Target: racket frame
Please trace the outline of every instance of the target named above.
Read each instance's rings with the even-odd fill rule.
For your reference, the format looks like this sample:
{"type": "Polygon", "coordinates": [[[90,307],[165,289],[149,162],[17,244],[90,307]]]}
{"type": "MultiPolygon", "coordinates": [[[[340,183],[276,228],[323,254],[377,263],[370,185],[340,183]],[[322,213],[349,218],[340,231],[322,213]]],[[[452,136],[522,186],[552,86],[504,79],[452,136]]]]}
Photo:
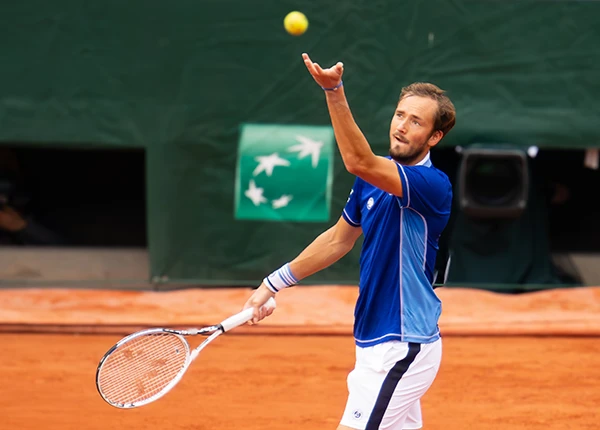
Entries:
{"type": "Polygon", "coordinates": [[[104,400],[112,406],[122,409],[129,409],[142,406],[157,400],[167,394],[181,379],[190,365],[202,350],[211,342],[224,332],[220,326],[212,326],[200,329],[178,330],[163,328],[153,328],[142,330],[124,337],[108,350],[99,362],[96,373],[96,386],[99,393],[104,400]],[[123,403],[115,402],[106,397],[100,385],[100,378],[103,365],[110,356],[120,347],[131,340],[136,338],[154,334],[169,334],[178,337],[185,348],[186,359],[178,373],[164,388],[154,395],[146,399],[137,402],[123,403]],[[206,335],[210,334],[199,346],[192,350],[185,336],[206,335]]]}
{"type": "MultiPolygon", "coordinates": [[[[145,405],[159,399],[169,392],[181,379],[191,364],[205,347],[222,334],[231,330],[245,323],[251,319],[253,315],[253,308],[248,308],[224,320],[219,324],[198,329],[177,330],[166,328],[153,328],[145,329],[129,335],[120,340],[104,354],[99,363],[96,372],[96,386],[99,393],[104,400],[112,406],[122,409],[129,409],[145,405]],[[102,391],[99,381],[103,365],[110,355],[121,346],[127,342],[135,338],[151,334],[159,334],[161,333],[170,334],[178,337],[186,348],[186,359],[182,367],[174,378],[160,391],[154,395],[146,399],[136,402],[124,403],[120,403],[109,400],[102,391]],[[197,335],[209,335],[202,343],[191,351],[188,341],[184,336],[194,336],[197,335]]],[[[277,304],[271,297],[264,306],[275,309],[277,304]]]]}

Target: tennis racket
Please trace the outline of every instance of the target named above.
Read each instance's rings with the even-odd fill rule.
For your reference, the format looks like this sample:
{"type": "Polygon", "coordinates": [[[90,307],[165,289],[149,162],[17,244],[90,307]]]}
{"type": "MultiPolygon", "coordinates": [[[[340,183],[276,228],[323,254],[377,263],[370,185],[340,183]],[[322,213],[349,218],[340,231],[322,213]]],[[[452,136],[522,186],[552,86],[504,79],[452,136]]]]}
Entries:
{"type": "MultiPolygon", "coordinates": [[[[96,375],[96,386],[101,397],[112,406],[125,409],[139,407],[160,399],[178,383],[191,364],[202,350],[219,336],[249,321],[253,315],[253,308],[248,308],[226,319],[219,324],[198,329],[176,330],[165,328],[153,328],[140,331],[124,337],[105,353],[98,365],[96,375]],[[192,351],[185,336],[205,335],[209,337],[192,351]]],[[[276,302],[271,297],[264,306],[268,308],[276,308],[276,302]]]]}

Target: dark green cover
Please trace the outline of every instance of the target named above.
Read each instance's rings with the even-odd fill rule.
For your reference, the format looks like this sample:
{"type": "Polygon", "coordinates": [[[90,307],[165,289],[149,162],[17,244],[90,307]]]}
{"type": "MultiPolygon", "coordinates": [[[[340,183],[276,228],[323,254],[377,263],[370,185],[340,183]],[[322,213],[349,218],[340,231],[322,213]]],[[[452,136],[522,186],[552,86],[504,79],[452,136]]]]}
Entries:
{"type": "MultiPolygon", "coordinates": [[[[330,124],[323,95],[305,69],[300,56],[305,51],[324,67],[340,60],[346,65],[345,86],[356,120],[378,154],[387,153],[389,121],[401,87],[413,81],[431,81],[446,89],[458,108],[457,125],[442,145],[467,145],[472,142],[505,142],[526,146],[583,148],[600,145],[597,123],[600,112],[600,1],[454,1],[442,0],[394,2],[380,0],[340,1],[323,0],[291,1],[120,1],[86,2],[66,0],[32,2],[4,2],[0,9],[0,120],[0,141],[52,145],[139,147],[147,150],[149,244],[152,278],[219,284],[255,284],[268,272],[293,257],[318,234],[338,219],[352,182],[336,151],[329,221],[313,223],[240,221],[234,218],[234,188],[238,139],[242,123],[324,126],[330,124]],[[283,16],[299,7],[311,21],[306,35],[290,37],[283,29],[283,16]]],[[[333,267],[311,278],[310,282],[357,282],[357,249],[333,267]]]]}

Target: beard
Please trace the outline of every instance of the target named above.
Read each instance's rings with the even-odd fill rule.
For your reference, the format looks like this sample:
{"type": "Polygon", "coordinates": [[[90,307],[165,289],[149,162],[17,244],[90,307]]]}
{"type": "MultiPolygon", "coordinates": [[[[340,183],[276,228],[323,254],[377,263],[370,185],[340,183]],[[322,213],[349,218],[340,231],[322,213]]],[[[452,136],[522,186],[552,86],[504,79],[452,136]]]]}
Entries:
{"type": "Polygon", "coordinates": [[[412,148],[408,151],[402,153],[395,148],[390,148],[389,153],[392,159],[393,159],[399,163],[405,165],[409,165],[416,161],[417,159],[421,157],[421,152],[419,152],[419,148],[412,148]]]}
{"type": "MultiPolygon", "coordinates": [[[[433,131],[429,137],[425,139],[423,143],[417,144],[409,141],[402,137],[400,138],[404,143],[397,144],[390,147],[389,152],[390,157],[399,163],[405,165],[411,165],[420,160],[423,156],[425,152],[429,138],[433,135],[433,131]]],[[[397,141],[392,135],[393,142],[397,141]]]]}
{"type": "Polygon", "coordinates": [[[423,155],[423,151],[427,144],[422,144],[420,145],[401,147],[395,146],[390,148],[389,153],[390,157],[399,163],[405,165],[411,165],[415,162],[421,159],[423,155]]]}

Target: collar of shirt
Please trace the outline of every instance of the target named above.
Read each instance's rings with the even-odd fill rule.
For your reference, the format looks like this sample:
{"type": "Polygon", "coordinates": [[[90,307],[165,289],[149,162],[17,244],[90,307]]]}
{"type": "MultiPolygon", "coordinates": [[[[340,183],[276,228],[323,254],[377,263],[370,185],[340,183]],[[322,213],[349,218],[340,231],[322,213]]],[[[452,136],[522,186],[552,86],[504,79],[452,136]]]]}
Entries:
{"type": "Polygon", "coordinates": [[[419,166],[417,165],[423,165],[427,167],[431,167],[432,165],[432,163],[430,159],[430,152],[428,151],[424,158],[415,165],[419,166]]]}

